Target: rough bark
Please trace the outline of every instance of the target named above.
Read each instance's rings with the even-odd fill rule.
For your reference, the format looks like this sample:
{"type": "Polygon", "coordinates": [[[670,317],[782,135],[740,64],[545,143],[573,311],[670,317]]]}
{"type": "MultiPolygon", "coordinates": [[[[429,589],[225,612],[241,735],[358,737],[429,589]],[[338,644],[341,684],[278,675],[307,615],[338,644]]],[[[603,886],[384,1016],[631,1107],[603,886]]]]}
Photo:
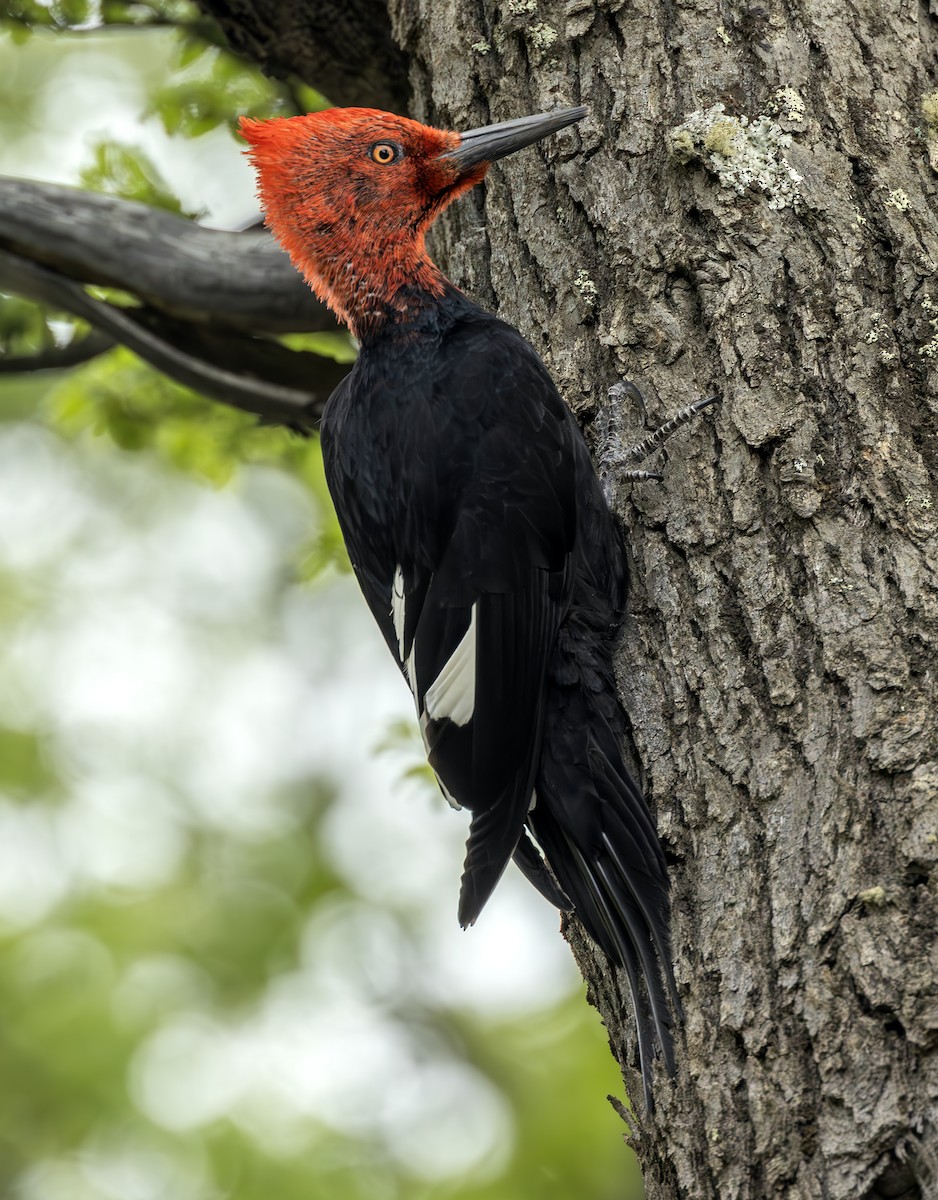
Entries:
{"type": "MultiPolygon", "coordinates": [[[[566,397],[592,432],[597,459],[611,458],[643,414],[618,411],[607,390],[621,376],[640,381],[654,422],[700,393],[722,392],[721,412],[676,438],[663,485],[643,484],[617,497],[631,547],[634,585],[619,667],[638,758],[673,864],[675,953],[687,1019],[678,1080],[657,1079],[658,1113],[633,1122],[649,1200],[936,1196],[938,973],[935,869],[938,827],[938,546],[933,476],[938,456],[938,233],[935,160],[938,11],[923,4],[823,3],[705,6],[693,3],[391,0],[395,33],[411,58],[416,115],[457,127],[583,101],[593,108],[589,121],[491,172],[484,197],[461,207],[438,246],[453,276],[522,330],[546,356],[566,397]]],[[[579,956],[632,1094],[638,1096],[631,1029],[617,984],[580,942],[579,956]]]]}

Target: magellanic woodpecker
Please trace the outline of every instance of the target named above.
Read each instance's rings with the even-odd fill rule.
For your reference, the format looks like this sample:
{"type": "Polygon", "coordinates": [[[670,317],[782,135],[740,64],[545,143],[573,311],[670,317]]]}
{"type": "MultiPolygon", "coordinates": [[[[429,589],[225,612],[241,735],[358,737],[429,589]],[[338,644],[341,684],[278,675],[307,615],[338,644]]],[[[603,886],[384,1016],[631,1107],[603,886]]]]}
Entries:
{"type": "Polygon", "coordinates": [[[464,928],[474,923],[511,858],[551,903],[576,914],[594,941],[627,976],[636,1017],[640,1064],[648,1107],[655,1043],[673,1072],[672,1014],[678,1010],[669,949],[669,881],[654,822],[620,753],[626,722],[616,692],[611,658],[627,590],[622,549],[584,440],[540,358],[517,330],[474,304],[432,263],[425,246],[425,230],[452,201],[483,179],[491,163],[585,117],[585,108],[571,108],[459,133],[442,131],[387,113],[354,107],[267,121],[242,119],[267,223],[318,296],[347,324],[361,346],[356,364],[328,401],[320,427],[326,476],[352,565],[373,616],[413,694],[430,764],[448,801],[472,813],[458,914],[464,928]]]}

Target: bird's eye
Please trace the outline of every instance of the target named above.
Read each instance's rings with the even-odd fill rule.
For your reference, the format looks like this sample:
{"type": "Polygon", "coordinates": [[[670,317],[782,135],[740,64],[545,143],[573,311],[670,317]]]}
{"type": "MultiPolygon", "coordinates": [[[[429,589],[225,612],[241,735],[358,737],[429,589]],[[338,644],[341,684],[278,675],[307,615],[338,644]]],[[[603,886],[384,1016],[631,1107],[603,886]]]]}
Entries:
{"type": "Polygon", "coordinates": [[[374,162],[383,165],[387,165],[395,161],[402,153],[400,147],[393,143],[385,142],[378,142],[371,147],[370,152],[370,156],[374,162]]]}

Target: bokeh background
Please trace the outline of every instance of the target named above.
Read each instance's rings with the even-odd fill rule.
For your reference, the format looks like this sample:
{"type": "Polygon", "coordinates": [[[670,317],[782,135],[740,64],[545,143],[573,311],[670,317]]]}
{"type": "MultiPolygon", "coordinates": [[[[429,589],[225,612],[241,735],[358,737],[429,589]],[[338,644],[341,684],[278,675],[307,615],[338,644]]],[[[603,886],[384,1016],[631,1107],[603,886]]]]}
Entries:
{"type": "MultiPolygon", "coordinates": [[[[462,934],[455,917],[466,822],[442,802],[423,763],[410,700],[349,574],[324,486],[318,445],[213,405],[117,350],[72,371],[0,376],[0,1195],[17,1200],[395,1200],[635,1199],[642,1187],[606,1093],[622,1094],[621,1081],[551,910],[511,867],[477,927],[462,934]]],[[[237,114],[285,115],[327,102],[297,82],[277,86],[216,45],[191,5],[80,3],[18,3],[0,8],[0,172],[100,189],[173,208],[217,227],[244,227],[257,213],[251,174],[232,129],[237,114]]],[[[65,320],[0,296],[0,341],[6,354],[24,354],[71,334],[65,320]]],[[[349,362],[355,347],[337,335],[316,345],[349,362]]]]}

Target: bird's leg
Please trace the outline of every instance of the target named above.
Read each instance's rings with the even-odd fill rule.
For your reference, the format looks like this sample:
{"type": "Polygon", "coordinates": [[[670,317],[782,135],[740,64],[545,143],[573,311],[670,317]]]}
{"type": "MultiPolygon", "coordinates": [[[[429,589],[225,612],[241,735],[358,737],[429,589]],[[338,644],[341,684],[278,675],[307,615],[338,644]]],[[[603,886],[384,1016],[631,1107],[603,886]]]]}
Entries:
{"type": "Polygon", "coordinates": [[[619,475],[620,480],[631,482],[636,482],[653,481],[660,482],[664,479],[662,472],[637,469],[622,471],[619,475]]]}
{"type": "MultiPolygon", "coordinates": [[[[679,428],[694,418],[698,414],[721,400],[720,396],[715,395],[690,403],[681,409],[670,419],[639,442],[625,450],[621,456],[621,461],[635,460],[640,461],[645,458],[656,448],[661,445],[679,428]]],[[[643,477],[648,474],[640,471],[628,474],[643,477]]]]}
{"type": "Polygon", "coordinates": [[[644,412],[646,407],[642,393],[632,381],[624,380],[616,383],[609,390],[609,398],[615,403],[601,411],[601,419],[606,428],[600,432],[600,441],[603,449],[600,453],[599,474],[608,498],[610,489],[622,482],[661,481],[663,477],[660,471],[636,469],[623,470],[625,463],[640,461],[662,445],[677,430],[707,408],[720,401],[720,396],[713,396],[690,403],[669,420],[637,443],[621,450],[617,446],[620,437],[619,420],[625,399],[636,400],[644,412]]]}

